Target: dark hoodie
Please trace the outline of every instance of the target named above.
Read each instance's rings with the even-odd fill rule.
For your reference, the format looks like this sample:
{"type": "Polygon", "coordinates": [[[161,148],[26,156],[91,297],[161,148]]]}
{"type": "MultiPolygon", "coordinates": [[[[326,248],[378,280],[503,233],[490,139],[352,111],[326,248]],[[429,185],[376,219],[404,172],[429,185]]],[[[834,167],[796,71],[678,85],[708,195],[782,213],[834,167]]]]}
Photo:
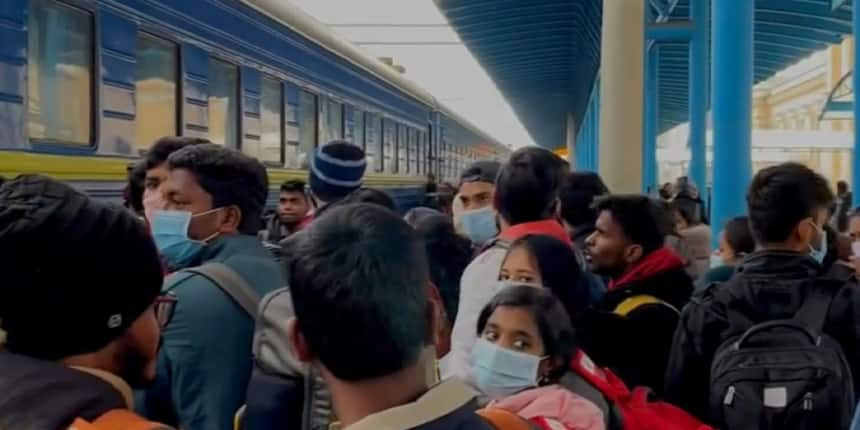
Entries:
{"type": "Polygon", "coordinates": [[[583,348],[596,363],[612,369],[630,386],[647,386],[656,391],[661,390],[669,355],[673,336],[679,317],[679,312],[689,300],[693,290],[693,282],[686,272],[682,260],[668,248],[661,248],[642,259],[630,270],[611,282],[602,302],[593,310],[585,313],[576,324],[578,337],[583,348]],[[651,296],[665,303],[643,304],[622,316],[615,313],[616,308],[627,299],[641,295],[651,296]]]}
{"type": "Polygon", "coordinates": [[[742,334],[750,326],[734,327],[729,322],[730,315],[736,321],[748,321],[752,324],[778,319],[792,318],[807,297],[815,279],[821,277],[837,280],[841,287],[833,290],[834,298],[827,316],[824,331],[840,343],[852,371],[855,394],[860,395],[860,309],[860,286],[850,270],[838,264],[825,274],[820,264],[804,254],[786,251],[761,251],[748,256],[737,268],[734,276],[727,283],[711,285],[701,295],[697,294],[683,313],[675,335],[671,357],[666,376],[666,395],[669,400],[703,419],[708,417],[708,400],[711,363],[719,346],[728,339],[742,334]]]}
{"type": "Polygon", "coordinates": [[[106,380],[85,371],[75,369],[51,362],[42,361],[6,352],[0,352],[0,424],[0,430],[66,430],[77,417],[91,422],[108,411],[128,408],[127,400],[119,389],[106,380]]]}

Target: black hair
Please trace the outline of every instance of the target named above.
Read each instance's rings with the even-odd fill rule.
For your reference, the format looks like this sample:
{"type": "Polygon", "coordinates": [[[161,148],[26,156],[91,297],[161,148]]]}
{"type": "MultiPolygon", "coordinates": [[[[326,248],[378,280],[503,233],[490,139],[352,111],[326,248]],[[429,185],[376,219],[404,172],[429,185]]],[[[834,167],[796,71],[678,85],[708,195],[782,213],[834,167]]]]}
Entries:
{"type": "Polygon", "coordinates": [[[341,380],[357,381],[380,377],[396,372],[416,363],[423,348],[430,338],[429,303],[427,293],[429,278],[424,245],[417,233],[395,213],[377,205],[363,203],[334,207],[316,220],[300,235],[288,270],[290,290],[294,301],[298,327],[313,353],[325,367],[341,380]]]}
{"type": "Polygon", "coordinates": [[[409,211],[404,218],[418,233],[423,238],[428,260],[431,280],[439,291],[448,319],[448,323],[453,324],[456,317],[459,304],[460,280],[464,271],[471,261],[473,253],[471,243],[468,239],[457,234],[451,219],[440,212],[429,208],[416,208],[409,211]]]}
{"type": "Polygon", "coordinates": [[[297,179],[291,179],[293,180],[288,180],[282,183],[280,187],[280,192],[302,193],[304,196],[306,184],[303,180],[297,179]]]}
{"type": "Polygon", "coordinates": [[[563,183],[559,190],[559,197],[561,205],[561,216],[570,226],[575,226],[594,223],[598,215],[592,206],[594,199],[599,196],[609,194],[609,190],[598,174],[591,172],[571,172],[566,174],[563,183]]]}
{"type": "Polygon", "coordinates": [[[157,140],[152,146],[144,155],[143,163],[145,171],[150,170],[159,166],[166,162],[171,154],[190,145],[211,144],[212,142],[207,139],[194,137],[182,136],[166,136],[157,140]]]}
{"type": "Polygon", "coordinates": [[[563,160],[547,149],[536,147],[526,147],[515,151],[501,169],[496,183],[495,200],[495,206],[499,214],[511,225],[553,218],[558,191],[562,183],[567,167],[563,160]]]}
{"type": "Polygon", "coordinates": [[[747,201],[750,224],[753,236],[759,244],[778,244],[786,241],[796,226],[805,218],[815,218],[818,211],[829,207],[835,198],[826,179],[802,164],[790,162],[762,169],[753,178],[747,194],[747,201]]]}
{"type": "Polygon", "coordinates": [[[259,161],[240,152],[213,144],[190,145],[173,153],[168,158],[169,169],[188,169],[203,189],[212,196],[213,207],[237,206],[241,212],[240,232],[244,234],[257,234],[261,217],[268,193],[268,177],[265,168],[259,161]]]}
{"type": "Polygon", "coordinates": [[[827,238],[827,247],[824,259],[821,263],[824,268],[828,269],[839,260],[839,233],[831,226],[826,224],[822,228],[827,238]]]}
{"type": "Polygon", "coordinates": [[[126,207],[139,214],[144,211],[143,202],[143,196],[145,189],[146,165],[141,161],[129,166],[128,173],[128,180],[126,190],[126,207]]]}
{"type": "Polygon", "coordinates": [[[373,188],[362,187],[354,191],[345,197],[341,202],[343,204],[358,203],[368,203],[377,205],[393,211],[397,210],[396,204],[393,198],[387,193],[381,190],[373,188]]]}
{"type": "Polygon", "coordinates": [[[701,210],[699,203],[695,200],[685,195],[680,195],[671,202],[672,211],[679,214],[689,226],[693,226],[701,224],[702,222],[700,214],[701,210]]]}
{"type": "Polygon", "coordinates": [[[839,180],[837,183],[837,192],[841,194],[846,192],[850,189],[847,182],[843,180],[839,180]]]}
{"type": "Polygon", "coordinates": [[[640,195],[612,195],[598,198],[594,206],[598,212],[606,211],[610,213],[615,223],[618,224],[623,233],[632,243],[640,245],[643,249],[643,255],[647,255],[656,250],[663,247],[667,228],[666,222],[669,218],[662,205],[648,197],[640,195]]]}
{"type": "Polygon", "coordinates": [[[724,229],[726,241],[736,254],[749,254],[755,251],[755,243],[749,225],[749,219],[745,216],[738,216],[730,219],[726,224],[724,229]]]}
{"type": "Polygon", "coordinates": [[[660,198],[664,200],[668,200],[672,199],[674,194],[673,189],[674,187],[672,183],[666,182],[661,185],[658,192],[660,198]]]}
{"type": "Polygon", "coordinates": [[[549,289],[562,303],[566,311],[574,319],[591,304],[591,291],[576,257],[574,250],[570,245],[553,237],[544,235],[527,235],[513,242],[508,249],[524,248],[529,252],[538,266],[543,286],[549,289]]]}
{"type": "Polygon", "coordinates": [[[383,207],[392,211],[396,211],[397,207],[395,202],[391,196],[385,192],[374,188],[361,187],[344,197],[318,209],[315,216],[320,216],[324,213],[334,208],[346,205],[358,203],[367,203],[383,207]]]}
{"type": "Polygon", "coordinates": [[[498,307],[509,307],[524,308],[530,311],[538,328],[545,349],[544,355],[559,358],[562,365],[551,372],[549,376],[553,380],[559,378],[564,374],[577,346],[576,335],[569,316],[558,298],[546,289],[534,288],[533,286],[517,285],[503,289],[484,307],[479,316],[477,324],[477,335],[481,336],[490,318],[498,307]]]}

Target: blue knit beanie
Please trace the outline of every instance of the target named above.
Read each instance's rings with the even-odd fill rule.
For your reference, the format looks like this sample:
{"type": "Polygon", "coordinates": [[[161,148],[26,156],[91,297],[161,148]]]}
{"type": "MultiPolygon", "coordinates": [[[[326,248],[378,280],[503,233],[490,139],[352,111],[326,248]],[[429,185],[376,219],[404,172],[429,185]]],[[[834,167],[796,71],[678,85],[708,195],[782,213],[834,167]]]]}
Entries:
{"type": "Polygon", "coordinates": [[[360,147],[345,141],[333,141],[327,145],[316,148],[310,163],[309,184],[312,193],[321,200],[331,202],[344,197],[362,186],[366,165],[365,153],[360,147]]]}

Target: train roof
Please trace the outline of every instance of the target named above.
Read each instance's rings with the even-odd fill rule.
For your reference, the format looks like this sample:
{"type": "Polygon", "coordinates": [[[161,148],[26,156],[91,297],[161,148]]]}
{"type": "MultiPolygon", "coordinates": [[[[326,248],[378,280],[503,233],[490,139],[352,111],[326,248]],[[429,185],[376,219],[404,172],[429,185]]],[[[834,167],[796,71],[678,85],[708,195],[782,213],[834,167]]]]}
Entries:
{"type": "Polygon", "coordinates": [[[286,0],[241,0],[246,4],[261,13],[277,21],[311,41],[331,52],[349,61],[374,76],[390,84],[452,119],[478,136],[504,149],[508,148],[470,122],[462,116],[438,101],[433,95],[376,58],[366,53],[348,41],[342,38],[327,26],[303,11],[297,6],[286,0]]]}

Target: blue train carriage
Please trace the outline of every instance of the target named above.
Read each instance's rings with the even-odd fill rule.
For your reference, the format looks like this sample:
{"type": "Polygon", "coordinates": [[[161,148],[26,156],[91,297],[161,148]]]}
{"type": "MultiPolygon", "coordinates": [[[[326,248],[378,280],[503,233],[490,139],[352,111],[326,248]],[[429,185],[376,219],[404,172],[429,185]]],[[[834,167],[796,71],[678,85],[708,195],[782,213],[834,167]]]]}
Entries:
{"type": "Polygon", "coordinates": [[[346,139],[364,147],[370,161],[366,185],[387,189],[404,209],[420,201],[429,174],[440,180],[454,180],[459,169],[474,157],[505,157],[509,150],[439,103],[432,96],[385,65],[335,36],[325,27],[284,0],[229,1],[225,0],[178,1],[170,0],[3,0],[0,4],[0,136],[0,175],[13,178],[16,174],[38,172],[69,181],[97,197],[120,201],[128,164],[141,156],[159,136],[196,135],[255,156],[268,166],[274,204],[278,184],[289,178],[306,178],[307,158],[314,147],[336,139],[346,139]]]}

